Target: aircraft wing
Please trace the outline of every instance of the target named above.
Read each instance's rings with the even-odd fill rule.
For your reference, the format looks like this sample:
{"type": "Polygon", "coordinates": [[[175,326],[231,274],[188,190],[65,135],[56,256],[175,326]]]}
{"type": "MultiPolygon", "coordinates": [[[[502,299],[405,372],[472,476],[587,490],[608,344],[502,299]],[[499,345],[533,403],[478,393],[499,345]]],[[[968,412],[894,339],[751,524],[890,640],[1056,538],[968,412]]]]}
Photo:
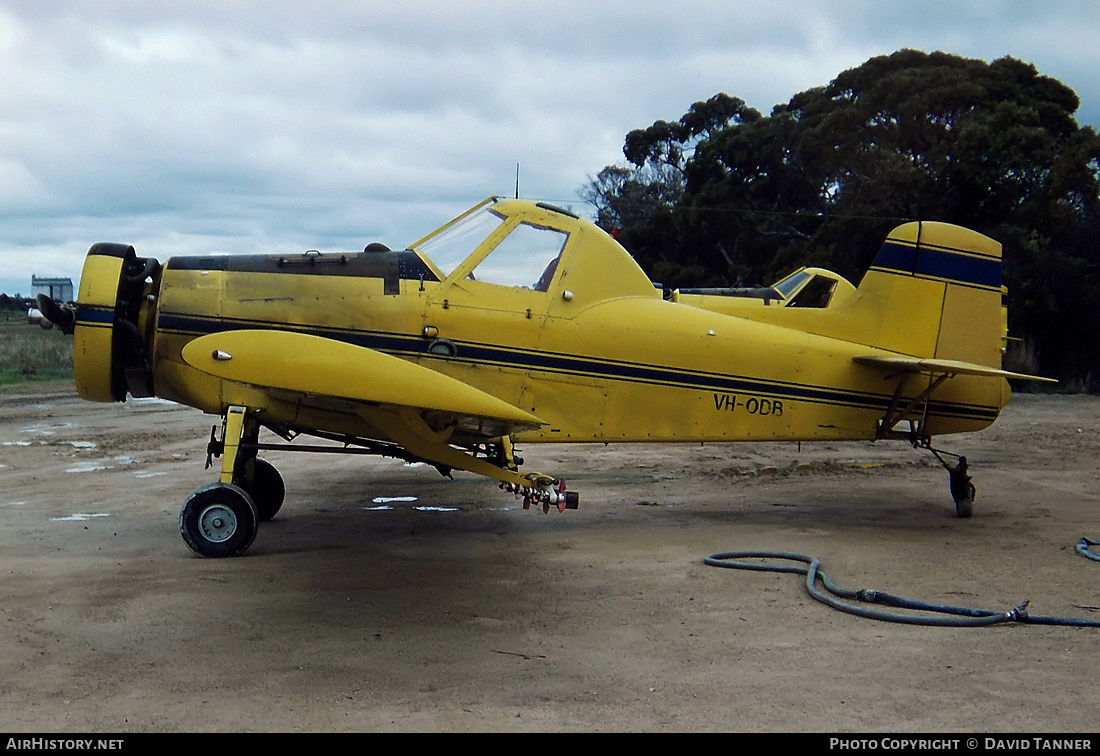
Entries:
{"type": "Polygon", "coordinates": [[[856,363],[866,365],[891,373],[918,373],[977,376],[1057,383],[1054,379],[1012,372],[964,361],[896,356],[889,357],[875,356],[857,356],[852,359],[856,363]]]}
{"type": "Polygon", "coordinates": [[[281,330],[237,330],[211,334],[194,339],[183,348],[182,357],[188,365],[216,377],[261,388],[285,391],[312,397],[329,397],[355,403],[380,404],[423,410],[434,410],[462,416],[500,421],[512,428],[536,428],[547,423],[535,416],[463,382],[408,361],[371,349],[327,338],[281,330]]]}

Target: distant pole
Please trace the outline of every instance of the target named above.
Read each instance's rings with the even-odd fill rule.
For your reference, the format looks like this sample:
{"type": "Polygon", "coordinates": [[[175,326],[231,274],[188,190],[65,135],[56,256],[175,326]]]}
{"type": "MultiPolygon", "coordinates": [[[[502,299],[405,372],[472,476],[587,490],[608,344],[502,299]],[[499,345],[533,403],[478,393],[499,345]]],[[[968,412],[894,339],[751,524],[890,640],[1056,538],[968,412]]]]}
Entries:
{"type": "Polygon", "coordinates": [[[515,198],[518,199],[519,197],[519,189],[520,167],[520,163],[517,162],[516,172],[515,193],[515,198]]]}

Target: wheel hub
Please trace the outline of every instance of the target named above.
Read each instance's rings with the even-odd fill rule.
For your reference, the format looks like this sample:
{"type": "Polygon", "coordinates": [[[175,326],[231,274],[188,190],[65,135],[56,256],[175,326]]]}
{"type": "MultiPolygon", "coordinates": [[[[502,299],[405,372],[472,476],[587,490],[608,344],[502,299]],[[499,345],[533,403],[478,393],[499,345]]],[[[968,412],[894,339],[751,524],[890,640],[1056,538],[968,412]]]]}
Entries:
{"type": "Polygon", "coordinates": [[[237,518],[231,509],[224,505],[216,504],[208,507],[202,511],[198,519],[198,525],[203,537],[212,542],[217,543],[224,542],[233,536],[237,529],[237,518]]]}

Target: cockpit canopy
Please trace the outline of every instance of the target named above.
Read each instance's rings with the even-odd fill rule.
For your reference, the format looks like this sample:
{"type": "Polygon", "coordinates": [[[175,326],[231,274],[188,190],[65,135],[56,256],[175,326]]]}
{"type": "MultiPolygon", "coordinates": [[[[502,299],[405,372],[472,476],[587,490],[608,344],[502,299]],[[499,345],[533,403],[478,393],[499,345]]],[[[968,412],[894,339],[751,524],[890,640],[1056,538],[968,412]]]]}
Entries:
{"type": "Polygon", "coordinates": [[[410,246],[436,273],[444,285],[470,281],[535,292],[546,292],[567,286],[571,296],[588,294],[590,301],[626,295],[659,296],[643,272],[625,250],[610,236],[590,222],[568,211],[551,205],[523,200],[501,200],[491,197],[410,246]]]}
{"type": "Polygon", "coordinates": [[[570,235],[565,230],[523,219],[509,224],[509,218],[492,204],[483,204],[413,247],[434,264],[443,278],[448,276],[465,261],[476,256],[470,253],[482,251],[466,278],[513,287],[547,291],[570,235]]]}
{"type": "Polygon", "coordinates": [[[769,287],[710,289],[677,289],[672,294],[673,301],[727,314],[744,314],[745,309],[763,306],[823,309],[836,306],[850,298],[856,291],[854,286],[842,276],[822,268],[804,267],[792,273],[769,287]]]}

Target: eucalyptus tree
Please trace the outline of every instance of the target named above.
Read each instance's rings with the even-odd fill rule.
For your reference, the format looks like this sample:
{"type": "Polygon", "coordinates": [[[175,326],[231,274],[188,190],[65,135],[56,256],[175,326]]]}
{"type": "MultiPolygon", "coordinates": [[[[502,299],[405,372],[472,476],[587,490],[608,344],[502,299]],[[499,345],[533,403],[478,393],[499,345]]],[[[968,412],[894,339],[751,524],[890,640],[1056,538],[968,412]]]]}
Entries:
{"type": "Polygon", "coordinates": [[[988,62],[948,54],[903,50],[843,72],[826,85],[801,92],[763,118],[736,97],[721,95],[693,106],[677,123],[660,122],[628,133],[623,150],[629,165],[606,167],[585,191],[587,199],[599,198],[599,223],[622,230],[619,237],[649,272],[669,285],[758,283],[771,280],[800,264],[820,264],[858,281],[890,228],[905,220],[936,220],[958,223],[995,237],[1005,245],[1005,265],[1013,330],[1027,342],[1038,367],[1085,386],[1100,371],[1100,269],[1096,239],[1100,228],[1100,136],[1074,119],[1080,100],[1071,88],[1010,56],[988,62]]]}

